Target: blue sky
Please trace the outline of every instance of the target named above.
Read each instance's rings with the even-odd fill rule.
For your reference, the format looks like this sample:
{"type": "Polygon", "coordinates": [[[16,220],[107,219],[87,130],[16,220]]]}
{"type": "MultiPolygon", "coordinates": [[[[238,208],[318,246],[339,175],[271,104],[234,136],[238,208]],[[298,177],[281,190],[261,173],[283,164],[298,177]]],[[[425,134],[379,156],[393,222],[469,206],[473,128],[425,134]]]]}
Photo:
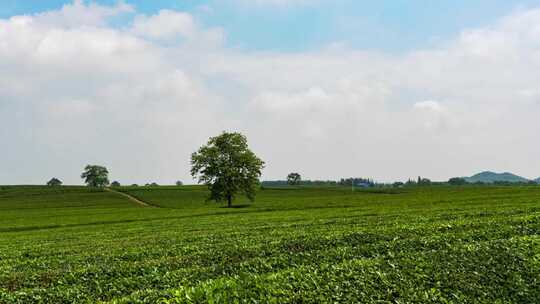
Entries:
{"type": "MultiPolygon", "coordinates": [[[[229,0],[195,1],[191,0],[126,0],[125,2],[134,5],[138,13],[153,14],[162,9],[170,9],[186,11],[196,16],[207,26],[218,26],[226,29],[228,46],[251,50],[304,51],[324,47],[333,43],[339,43],[358,49],[371,49],[398,52],[433,46],[456,35],[464,29],[480,27],[492,23],[513,11],[530,8],[540,5],[540,0],[465,0],[443,1],[411,0],[366,1],[348,0],[288,1],[295,4],[249,4],[257,1],[229,0]]],[[[58,0],[4,0],[0,6],[0,17],[33,13],[56,9],[72,1],[58,0]]],[[[102,0],[94,2],[110,5],[118,2],[114,0],[102,0]]]]}
{"type": "Polygon", "coordinates": [[[166,185],[179,179],[190,183],[189,158],[192,152],[209,138],[224,130],[246,133],[251,146],[267,165],[262,179],[282,179],[292,170],[309,179],[337,179],[350,176],[370,177],[380,181],[405,180],[422,176],[441,181],[454,176],[468,176],[484,170],[513,172],[531,178],[540,177],[540,144],[538,138],[540,107],[540,30],[540,0],[369,1],[349,0],[158,0],[152,1],[126,0],[135,10],[111,0],[77,3],[59,0],[1,0],[0,7],[0,117],[0,138],[11,144],[2,149],[0,184],[23,183],[41,184],[55,176],[70,184],[80,183],[80,169],[90,163],[108,166],[114,178],[125,184],[155,182],[166,185]]]}

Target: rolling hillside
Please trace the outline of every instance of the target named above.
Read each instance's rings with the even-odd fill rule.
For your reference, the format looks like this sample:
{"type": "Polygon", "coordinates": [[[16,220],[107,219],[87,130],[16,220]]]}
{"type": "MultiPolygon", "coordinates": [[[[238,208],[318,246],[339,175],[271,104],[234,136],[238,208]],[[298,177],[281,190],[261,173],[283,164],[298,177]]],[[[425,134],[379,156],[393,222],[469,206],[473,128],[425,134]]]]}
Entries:
{"type": "Polygon", "coordinates": [[[507,172],[503,173],[496,173],[488,171],[484,171],[486,172],[479,173],[470,177],[464,178],[470,183],[481,182],[485,183],[504,182],[528,182],[529,180],[520,176],[507,172]]]}

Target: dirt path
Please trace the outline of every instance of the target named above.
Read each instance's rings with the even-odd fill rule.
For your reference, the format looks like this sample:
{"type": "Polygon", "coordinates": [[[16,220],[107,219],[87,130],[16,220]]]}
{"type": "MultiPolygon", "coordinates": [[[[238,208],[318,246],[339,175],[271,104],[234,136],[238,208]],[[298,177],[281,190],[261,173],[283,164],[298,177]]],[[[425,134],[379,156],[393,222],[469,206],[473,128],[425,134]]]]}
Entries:
{"type": "Polygon", "coordinates": [[[151,205],[134,197],[130,195],[129,194],[114,190],[110,188],[104,188],[105,191],[117,194],[123,196],[132,202],[137,204],[141,206],[141,207],[150,208],[158,208],[157,206],[151,205]]]}

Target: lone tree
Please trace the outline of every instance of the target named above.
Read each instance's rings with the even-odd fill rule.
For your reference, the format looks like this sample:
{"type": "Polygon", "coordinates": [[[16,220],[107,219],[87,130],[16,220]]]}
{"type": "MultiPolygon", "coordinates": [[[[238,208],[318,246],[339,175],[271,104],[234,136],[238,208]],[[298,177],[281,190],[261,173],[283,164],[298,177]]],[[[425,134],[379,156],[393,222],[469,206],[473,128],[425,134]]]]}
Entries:
{"type": "Polygon", "coordinates": [[[86,184],[90,187],[104,187],[109,185],[108,174],[108,169],[102,166],[92,165],[87,165],[82,173],[81,178],[84,179],[86,184]]]}
{"type": "Polygon", "coordinates": [[[264,162],[260,159],[249,149],[246,137],[239,133],[231,133],[223,132],[221,135],[210,138],[207,144],[203,146],[196,152],[192,154],[191,161],[192,167],[191,174],[194,178],[198,178],[198,182],[206,184],[211,192],[208,200],[213,200],[217,202],[227,201],[228,207],[230,208],[234,199],[238,192],[243,193],[249,200],[254,201],[256,189],[259,184],[259,178],[264,167],[264,162]]]}
{"type": "Polygon", "coordinates": [[[175,184],[177,185],[175,186],[182,186],[183,184],[183,182],[178,180],[178,182],[177,180],[175,184]]]}
{"type": "Polygon", "coordinates": [[[301,181],[301,175],[298,173],[290,173],[287,177],[287,181],[289,185],[299,185],[301,181]]]}
{"type": "Polygon", "coordinates": [[[49,181],[47,182],[47,186],[51,186],[52,187],[57,186],[61,186],[63,184],[62,181],[57,178],[53,177],[55,178],[53,178],[49,181]]]}

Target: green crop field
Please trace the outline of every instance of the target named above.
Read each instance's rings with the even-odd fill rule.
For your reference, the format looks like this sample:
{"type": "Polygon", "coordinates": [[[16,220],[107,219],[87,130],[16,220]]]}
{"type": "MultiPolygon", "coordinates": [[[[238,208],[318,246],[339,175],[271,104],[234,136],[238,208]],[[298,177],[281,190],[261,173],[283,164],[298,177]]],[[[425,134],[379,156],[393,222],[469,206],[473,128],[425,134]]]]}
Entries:
{"type": "Polygon", "coordinates": [[[233,209],[205,202],[206,190],[196,186],[121,188],[117,189],[151,205],[145,208],[116,193],[79,187],[0,187],[0,303],[346,303],[540,303],[540,187],[442,187],[410,188],[351,192],[344,188],[267,189],[259,191],[256,203],[248,204],[244,198],[238,198],[233,209]]]}

